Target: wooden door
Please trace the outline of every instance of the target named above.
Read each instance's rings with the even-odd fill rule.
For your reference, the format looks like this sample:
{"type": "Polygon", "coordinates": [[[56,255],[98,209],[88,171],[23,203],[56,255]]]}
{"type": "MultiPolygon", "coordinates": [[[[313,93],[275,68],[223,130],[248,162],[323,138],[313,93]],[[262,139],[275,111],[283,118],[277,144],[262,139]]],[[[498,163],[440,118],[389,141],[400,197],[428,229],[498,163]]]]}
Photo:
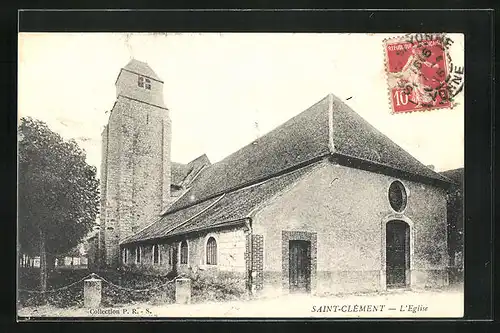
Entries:
{"type": "Polygon", "coordinates": [[[289,243],[289,284],[290,292],[310,292],[311,266],[311,249],[310,242],[308,241],[291,240],[289,243]]]}
{"type": "Polygon", "coordinates": [[[405,222],[397,221],[389,221],[386,226],[386,282],[388,288],[399,288],[407,286],[407,277],[409,269],[409,227],[405,222]]]}

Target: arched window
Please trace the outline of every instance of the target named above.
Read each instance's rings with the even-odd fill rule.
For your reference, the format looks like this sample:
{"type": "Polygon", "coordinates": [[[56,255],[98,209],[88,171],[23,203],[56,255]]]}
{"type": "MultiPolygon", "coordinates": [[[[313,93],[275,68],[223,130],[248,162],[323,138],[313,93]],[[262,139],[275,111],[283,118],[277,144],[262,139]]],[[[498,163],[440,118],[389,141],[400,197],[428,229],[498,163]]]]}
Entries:
{"type": "Polygon", "coordinates": [[[174,249],[172,245],[171,244],[168,248],[168,264],[171,265],[173,264],[173,261],[174,249]]]}
{"type": "Polygon", "coordinates": [[[158,264],[159,262],[159,248],[157,244],[155,244],[154,246],[153,244],[152,250],[153,262],[154,264],[158,264]]]}
{"type": "Polygon", "coordinates": [[[188,245],[186,240],[185,240],[181,242],[180,251],[180,264],[188,264],[188,245]]]}
{"type": "Polygon", "coordinates": [[[127,248],[123,248],[123,263],[125,263],[125,265],[128,261],[128,250],[127,248]]]}
{"type": "Polygon", "coordinates": [[[136,263],[140,263],[141,261],[141,246],[138,246],[135,248],[136,252],[136,263]]]}
{"type": "Polygon", "coordinates": [[[206,264],[209,265],[216,265],[217,263],[217,245],[216,241],[214,237],[210,237],[207,242],[206,247],[206,264]]]}

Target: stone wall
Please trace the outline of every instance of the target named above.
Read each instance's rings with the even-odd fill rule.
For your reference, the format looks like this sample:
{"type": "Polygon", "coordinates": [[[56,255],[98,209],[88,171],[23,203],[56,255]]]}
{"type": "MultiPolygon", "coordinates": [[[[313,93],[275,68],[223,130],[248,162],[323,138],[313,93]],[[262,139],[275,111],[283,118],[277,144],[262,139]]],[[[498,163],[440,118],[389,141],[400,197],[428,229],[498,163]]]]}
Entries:
{"type": "Polygon", "coordinates": [[[283,257],[283,231],[317,233],[317,262],[316,281],[312,281],[317,293],[337,293],[361,291],[372,291],[385,289],[385,224],[392,219],[409,220],[412,234],[410,254],[411,287],[415,288],[447,284],[446,215],[446,194],[444,190],[433,186],[401,180],[408,192],[407,208],[401,215],[393,211],[388,200],[388,188],[395,178],[384,175],[337,165],[324,160],[315,169],[286,191],[269,201],[268,205],[253,215],[253,233],[264,235],[264,293],[282,293],[286,276],[283,272],[283,262],[289,259],[283,257]]]}
{"type": "Polygon", "coordinates": [[[117,82],[117,99],[111,112],[108,124],[102,136],[103,144],[101,187],[102,198],[101,203],[101,218],[102,246],[105,250],[105,262],[108,267],[115,267],[119,265],[119,243],[145,226],[153,222],[165,207],[170,198],[170,154],[171,122],[167,110],[163,105],[162,82],[152,80],[152,90],[147,90],[137,86],[138,75],[122,70],[117,82]]]}
{"type": "Polygon", "coordinates": [[[163,97],[163,82],[149,78],[151,86],[151,90],[146,89],[138,86],[138,82],[139,74],[135,73],[125,70],[121,70],[116,83],[116,97],[124,96],[156,106],[164,108],[165,107],[163,97]]]}
{"type": "Polygon", "coordinates": [[[95,262],[95,267],[100,267],[106,263],[106,259],[105,236],[106,209],[107,191],[107,173],[108,151],[108,138],[109,126],[106,124],[101,134],[101,157],[100,180],[100,207],[99,218],[100,224],[99,235],[96,250],[97,254],[95,262]]]}
{"type": "Polygon", "coordinates": [[[262,290],[264,285],[264,276],[263,237],[262,235],[252,234],[247,234],[246,238],[245,262],[246,266],[245,284],[247,290],[251,290],[253,292],[258,292],[262,290]]]}
{"type": "Polygon", "coordinates": [[[200,233],[194,236],[188,236],[178,239],[173,242],[157,241],[161,248],[160,257],[160,264],[154,264],[152,260],[152,244],[142,245],[142,256],[140,265],[135,263],[135,246],[128,246],[132,255],[129,259],[128,263],[122,263],[124,266],[146,272],[166,274],[173,270],[173,266],[168,263],[168,252],[169,247],[174,247],[177,251],[177,272],[186,274],[197,273],[201,271],[213,271],[236,272],[244,274],[246,270],[245,261],[245,256],[246,236],[244,228],[234,228],[205,233],[200,233]],[[206,243],[210,237],[215,237],[217,245],[217,265],[206,265],[206,243]],[[188,264],[180,264],[180,245],[182,240],[186,240],[188,245],[188,264]]]}
{"type": "Polygon", "coordinates": [[[121,250],[121,266],[132,271],[140,272],[144,274],[159,275],[166,275],[172,272],[173,268],[173,258],[169,258],[170,252],[170,248],[176,244],[158,243],[159,255],[158,262],[154,263],[153,259],[152,244],[144,244],[140,245],[141,249],[141,258],[140,262],[137,262],[136,251],[137,246],[133,246],[123,247],[121,250]],[[127,262],[124,262],[124,251],[128,251],[127,262]]]}

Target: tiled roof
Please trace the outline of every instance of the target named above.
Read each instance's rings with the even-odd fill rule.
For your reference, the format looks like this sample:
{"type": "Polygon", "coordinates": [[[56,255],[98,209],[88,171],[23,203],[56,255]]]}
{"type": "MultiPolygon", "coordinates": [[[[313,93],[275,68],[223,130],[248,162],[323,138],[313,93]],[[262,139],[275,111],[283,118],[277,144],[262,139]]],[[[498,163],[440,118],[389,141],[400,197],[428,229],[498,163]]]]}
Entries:
{"type": "Polygon", "coordinates": [[[138,74],[141,74],[150,78],[154,79],[158,81],[162,81],[159,77],[151,68],[148,64],[135,59],[131,59],[128,64],[124,67],[122,68],[131,71],[138,74]]]}
{"type": "Polygon", "coordinates": [[[441,175],[446,177],[450,179],[457,184],[463,184],[464,172],[464,168],[458,168],[456,169],[448,170],[440,172],[441,175]]]}
{"type": "Polygon", "coordinates": [[[371,162],[376,164],[383,165],[402,171],[432,179],[442,181],[448,181],[437,173],[423,164],[379,131],[348,106],[332,94],[332,136],[335,154],[353,157],[371,162]]]}
{"type": "Polygon", "coordinates": [[[389,167],[402,175],[408,173],[429,179],[450,182],[445,178],[428,168],[372,126],[334,95],[329,95],[306,110],[260,138],[217,163],[201,168],[196,177],[191,179],[187,192],[174,202],[157,222],[126,241],[132,242],[155,238],[169,237],[179,233],[184,233],[244,218],[252,210],[302,175],[298,170],[306,170],[317,161],[327,155],[342,156],[366,161],[377,166],[389,167]]]}
{"type": "Polygon", "coordinates": [[[180,185],[189,173],[191,169],[187,164],[184,164],[173,162],[171,164],[171,183],[175,185],[180,185]]]}
{"type": "Polygon", "coordinates": [[[188,195],[181,198],[170,207],[170,211],[181,208],[192,203],[188,198],[192,198],[197,201],[212,195],[221,194],[239,186],[263,179],[294,166],[306,162],[311,159],[329,153],[328,140],[329,135],[328,128],[328,98],[324,98],[311,107],[255,141],[202,171],[192,183],[188,195]]]}
{"type": "Polygon", "coordinates": [[[211,164],[207,156],[204,154],[186,164],[184,164],[173,162],[171,164],[171,183],[175,185],[182,186],[188,186],[190,182],[197,174],[202,168],[210,165],[211,164]]]}
{"type": "Polygon", "coordinates": [[[221,194],[270,176],[319,156],[331,153],[335,155],[353,157],[431,179],[443,181],[448,180],[424,165],[375,128],[339,99],[330,94],[312,106],[262,137],[220,161],[203,170],[193,182],[187,196],[180,198],[168,210],[178,210],[193,203],[188,198],[199,201],[217,194],[221,194]]]}
{"type": "Polygon", "coordinates": [[[147,240],[158,239],[170,237],[199,230],[204,230],[223,225],[236,221],[245,219],[257,207],[287,187],[292,185],[301,177],[312,170],[318,163],[313,163],[280,176],[274,177],[260,183],[221,195],[181,210],[165,214],[151,225],[129,238],[125,240],[122,244],[132,243],[147,240]]]}

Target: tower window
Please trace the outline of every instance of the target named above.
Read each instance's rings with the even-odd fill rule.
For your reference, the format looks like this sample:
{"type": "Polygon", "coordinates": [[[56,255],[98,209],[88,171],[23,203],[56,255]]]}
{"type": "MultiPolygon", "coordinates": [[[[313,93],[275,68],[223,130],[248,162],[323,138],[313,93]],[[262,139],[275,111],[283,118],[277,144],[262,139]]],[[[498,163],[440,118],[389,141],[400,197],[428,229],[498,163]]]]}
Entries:
{"type": "Polygon", "coordinates": [[[180,249],[180,264],[187,264],[188,262],[188,245],[186,240],[185,240],[181,242],[180,249]]]}
{"type": "Polygon", "coordinates": [[[142,76],[139,76],[138,79],[138,86],[146,89],[151,90],[151,82],[149,78],[146,78],[142,76]]]}

